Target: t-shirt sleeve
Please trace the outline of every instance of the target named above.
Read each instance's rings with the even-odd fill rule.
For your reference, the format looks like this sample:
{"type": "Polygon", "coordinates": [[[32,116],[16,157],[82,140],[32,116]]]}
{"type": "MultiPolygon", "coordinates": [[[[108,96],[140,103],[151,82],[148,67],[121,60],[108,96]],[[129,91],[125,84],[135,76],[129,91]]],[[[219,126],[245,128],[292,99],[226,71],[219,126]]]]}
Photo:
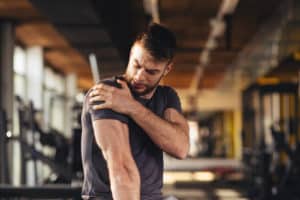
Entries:
{"type": "MultiPolygon", "coordinates": [[[[124,123],[128,123],[128,116],[120,113],[118,113],[110,109],[104,109],[94,110],[92,109],[92,105],[88,105],[89,111],[90,114],[93,121],[95,120],[104,119],[113,119],[118,120],[124,123]]],[[[115,83],[111,81],[106,81],[103,83],[113,86],[115,86],[115,83]]],[[[96,102],[98,103],[94,103],[93,105],[101,104],[101,102],[96,102]]]]}
{"type": "Polygon", "coordinates": [[[108,109],[94,110],[91,108],[90,107],[90,112],[92,120],[107,119],[113,119],[118,120],[124,123],[128,123],[128,118],[127,116],[113,111],[114,110],[108,109]]]}
{"type": "Polygon", "coordinates": [[[182,113],[182,109],[180,100],[177,93],[174,89],[170,88],[167,88],[167,93],[166,100],[167,98],[166,104],[166,108],[172,108],[176,109],[179,113],[182,113]]]}

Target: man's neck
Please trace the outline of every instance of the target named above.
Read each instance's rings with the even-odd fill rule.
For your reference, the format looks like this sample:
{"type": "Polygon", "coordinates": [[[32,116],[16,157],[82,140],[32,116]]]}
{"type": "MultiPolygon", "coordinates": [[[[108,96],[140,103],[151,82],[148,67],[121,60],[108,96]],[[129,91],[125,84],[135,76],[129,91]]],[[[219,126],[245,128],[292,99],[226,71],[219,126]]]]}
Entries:
{"type": "Polygon", "coordinates": [[[148,100],[152,98],[152,97],[155,93],[157,89],[158,86],[154,88],[151,92],[144,95],[138,95],[138,97],[144,99],[148,100]]]}

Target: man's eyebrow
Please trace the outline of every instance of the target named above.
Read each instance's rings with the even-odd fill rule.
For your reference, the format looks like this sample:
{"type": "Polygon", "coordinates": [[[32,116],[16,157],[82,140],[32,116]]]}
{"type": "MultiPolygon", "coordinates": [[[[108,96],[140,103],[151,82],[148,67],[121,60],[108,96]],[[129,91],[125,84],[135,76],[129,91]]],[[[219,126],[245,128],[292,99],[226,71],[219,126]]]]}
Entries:
{"type": "Polygon", "coordinates": [[[137,59],[134,59],[134,61],[136,64],[145,68],[145,71],[150,72],[160,72],[160,70],[158,69],[149,69],[145,66],[143,66],[139,63],[137,59]]]}

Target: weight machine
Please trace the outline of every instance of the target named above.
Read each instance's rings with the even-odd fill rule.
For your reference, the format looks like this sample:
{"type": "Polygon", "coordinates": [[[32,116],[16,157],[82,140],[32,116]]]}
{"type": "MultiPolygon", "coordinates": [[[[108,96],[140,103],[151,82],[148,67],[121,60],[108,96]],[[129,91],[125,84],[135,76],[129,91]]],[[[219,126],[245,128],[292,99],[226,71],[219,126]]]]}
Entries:
{"type": "Polygon", "coordinates": [[[252,184],[251,189],[249,194],[252,199],[264,200],[271,199],[299,199],[300,195],[298,189],[300,185],[299,177],[300,173],[299,150],[300,146],[299,135],[299,110],[298,85],[294,83],[282,83],[271,85],[264,85],[254,84],[243,92],[243,131],[242,133],[244,162],[248,167],[249,178],[252,184]],[[296,180],[294,177],[298,177],[296,180]]]}

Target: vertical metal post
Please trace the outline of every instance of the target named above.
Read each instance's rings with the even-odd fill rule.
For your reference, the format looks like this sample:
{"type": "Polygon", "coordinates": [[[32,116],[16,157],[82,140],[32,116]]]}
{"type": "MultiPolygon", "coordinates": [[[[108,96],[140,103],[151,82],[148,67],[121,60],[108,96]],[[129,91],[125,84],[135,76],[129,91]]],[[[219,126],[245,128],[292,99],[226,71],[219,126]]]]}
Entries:
{"type": "Polygon", "coordinates": [[[4,184],[8,184],[9,182],[10,177],[9,176],[9,169],[7,161],[8,156],[7,155],[7,139],[6,135],[7,129],[7,124],[6,115],[4,111],[5,110],[0,110],[0,159],[1,166],[0,164],[0,183],[4,184]]]}
{"type": "Polygon", "coordinates": [[[0,105],[1,119],[2,117],[1,123],[0,140],[1,146],[0,163],[1,161],[0,168],[0,183],[9,183],[9,174],[8,170],[9,168],[6,155],[7,157],[6,133],[6,129],[11,130],[11,124],[6,123],[12,121],[13,111],[13,60],[14,38],[14,34],[13,23],[10,21],[0,20],[0,105]]]}

